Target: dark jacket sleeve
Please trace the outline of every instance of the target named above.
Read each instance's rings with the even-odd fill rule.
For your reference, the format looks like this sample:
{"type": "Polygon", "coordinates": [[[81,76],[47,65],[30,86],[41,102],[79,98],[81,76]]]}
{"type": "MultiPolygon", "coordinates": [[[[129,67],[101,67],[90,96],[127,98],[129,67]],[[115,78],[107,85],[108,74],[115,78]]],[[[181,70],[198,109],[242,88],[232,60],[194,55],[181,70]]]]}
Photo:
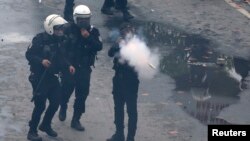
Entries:
{"type": "Polygon", "coordinates": [[[32,64],[41,64],[43,59],[39,54],[41,54],[43,45],[42,40],[40,36],[41,35],[38,35],[34,37],[32,41],[32,44],[28,50],[27,50],[25,55],[27,60],[32,64]]]}
{"type": "Polygon", "coordinates": [[[75,22],[74,21],[73,18],[73,14],[74,0],[66,0],[65,4],[64,13],[64,19],[71,23],[75,22]]]}
{"type": "Polygon", "coordinates": [[[95,28],[94,27],[90,33],[90,36],[86,39],[87,41],[87,49],[95,52],[102,50],[103,47],[100,35],[99,30],[95,28]]]}
{"type": "Polygon", "coordinates": [[[109,50],[108,53],[109,57],[114,57],[116,53],[118,53],[120,49],[119,45],[120,44],[116,43],[113,45],[112,46],[109,50]]]}
{"type": "Polygon", "coordinates": [[[75,55],[76,53],[75,47],[77,46],[76,44],[77,40],[77,36],[75,35],[74,30],[73,24],[69,23],[65,24],[64,25],[64,31],[65,37],[63,43],[63,53],[67,61],[72,65],[74,64],[76,57],[75,55]]]}
{"type": "Polygon", "coordinates": [[[64,62],[64,66],[68,67],[72,65],[73,63],[72,55],[70,54],[73,54],[71,49],[70,48],[71,46],[69,45],[71,45],[69,40],[70,39],[66,38],[62,41],[61,46],[59,49],[62,61],[64,62]]]}
{"type": "Polygon", "coordinates": [[[64,50],[60,49],[59,52],[60,56],[59,54],[60,58],[62,67],[63,69],[67,68],[65,69],[69,68],[70,65],[71,67],[71,63],[68,58],[67,58],[65,53],[64,50]]]}

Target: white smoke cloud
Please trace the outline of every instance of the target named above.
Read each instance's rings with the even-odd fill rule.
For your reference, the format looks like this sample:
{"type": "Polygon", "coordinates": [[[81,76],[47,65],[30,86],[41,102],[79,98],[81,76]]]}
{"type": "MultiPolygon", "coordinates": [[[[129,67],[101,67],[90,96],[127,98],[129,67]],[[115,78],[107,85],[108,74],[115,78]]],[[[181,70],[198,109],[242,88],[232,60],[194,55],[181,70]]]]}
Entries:
{"type": "Polygon", "coordinates": [[[136,36],[132,36],[134,37],[129,38],[129,40],[120,42],[120,48],[121,46],[120,54],[122,59],[128,61],[129,65],[133,66],[138,73],[141,78],[149,79],[153,78],[156,73],[158,72],[159,62],[159,58],[160,58],[156,51],[154,52],[149,49],[146,44],[146,43],[136,36]]]}

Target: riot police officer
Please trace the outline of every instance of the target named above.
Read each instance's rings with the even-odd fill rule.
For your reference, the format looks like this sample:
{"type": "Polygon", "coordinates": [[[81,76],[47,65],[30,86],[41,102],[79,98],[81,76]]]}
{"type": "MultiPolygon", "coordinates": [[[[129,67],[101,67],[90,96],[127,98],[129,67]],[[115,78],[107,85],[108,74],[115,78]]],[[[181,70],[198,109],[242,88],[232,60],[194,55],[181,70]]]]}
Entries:
{"type": "MultiPolygon", "coordinates": [[[[102,43],[100,35],[99,30],[90,24],[91,12],[89,8],[85,5],[79,5],[74,8],[73,14],[73,20],[68,25],[67,37],[70,39],[70,44],[67,49],[68,55],[67,55],[76,69],[76,72],[74,76],[72,76],[67,73],[63,73],[62,81],[62,85],[63,93],[62,100],[60,106],[59,119],[63,122],[66,118],[67,104],[69,99],[75,89],[74,113],[71,122],[71,127],[79,131],[83,131],[86,129],[80,124],[80,119],[83,113],[85,113],[85,102],[89,93],[90,81],[92,69],[91,68],[94,64],[96,57],[97,52],[102,49],[102,43]]],[[[69,16],[71,14],[64,10],[65,16],[69,16]]],[[[66,4],[67,10],[72,8],[71,6],[66,4]]],[[[71,19],[66,17],[65,17],[67,19],[71,19]]]]}
{"type": "Polygon", "coordinates": [[[113,69],[115,70],[115,74],[113,78],[113,92],[112,90],[114,103],[115,118],[114,122],[116,127],[116,131],[114,135],[109,139],[106,140],[109,141],[123,141],[125,140],[124,131],[124,107],[126,103],[127,108],[128,118],[128,130],[127,141],[134,141],[135,133],[136,135],[137,121],[137,103],[138,91],[139,83],[138,74],[135,70],[134,67],[130,66],[126,59],[125,62],[120,60],[120,59],[124,60],[124,58],[121,57],[120,52],[121,46],[118,44],[121,42],[126,43],[128,38],[127,39],[126,35],[133,35],[134,33],[134,28],[129,24],[126,24],[122,25],[120,30],[121,34],[121,38],[111,47],[108,53],[109,57],[114,57],[114,61],[113,59],[114,64],[113,69]]]}
{"type": "Polygon", "coordinates": [[[54,14],[48,16],[44,22],[44,27],[46,32],[38,33],[33,39],[31,45],[26,52],[26,57],[29,63],[31,73],[29,77],[33,90],[33,96],[32,101],[34,101],[34,107],[31,119],[29,122],[29,131],[27,137],[28,140],[37,141],[41,141],[42,139],[37,133],[37,128],[40,121],[41,116],[45,109],[46,111],[41,124],[40,123],[39,130],[47,133],[49,136],[56,137],[57,133],[52,129],[51,124],[54,115],[58,108],[60,100],[60,87],[57,75],[62,68],[68,68],[71,73],[74,73],[74,68],[69,63],[63,56],[62,44],[63,38],[63,26],[66,22],[61,16],[54,14]],[[48,98],[49,104],[46,109],[46,102],[48,98]]]}

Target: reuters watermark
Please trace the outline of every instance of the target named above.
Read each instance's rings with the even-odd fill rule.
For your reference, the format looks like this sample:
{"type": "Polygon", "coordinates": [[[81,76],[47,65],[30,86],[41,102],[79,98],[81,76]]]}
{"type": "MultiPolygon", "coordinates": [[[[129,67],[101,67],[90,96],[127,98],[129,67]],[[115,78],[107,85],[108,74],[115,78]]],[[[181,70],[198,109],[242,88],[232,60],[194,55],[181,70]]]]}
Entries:
{"type": "Polygon", "coordinates": [[[239,139],[241,141],[250,141],[250,125],[208,125],[208,141],[213,141],[217,139],[230,138],[235,139],[239,139]]]}

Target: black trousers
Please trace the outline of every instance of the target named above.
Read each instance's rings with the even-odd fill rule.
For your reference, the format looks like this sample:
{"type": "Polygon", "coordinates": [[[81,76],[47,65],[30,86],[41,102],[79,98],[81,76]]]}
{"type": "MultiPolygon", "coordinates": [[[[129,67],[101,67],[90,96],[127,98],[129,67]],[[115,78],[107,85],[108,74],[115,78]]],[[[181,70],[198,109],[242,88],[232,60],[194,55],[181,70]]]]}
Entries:
{"type": "Polygon", "coordinates": [[[89,67],[85,68],[76,68],[76,71],[75,75],[72,75],[68,73],[64,73],[62,77],[62,90],[61,107],[63,108],[67,108],[67,104],[74,90],[75,90],[74,112],[80,114],[85,113],[85,103],[87,98],[89,94],[90,81],[92,69],[89,67]]]}
{"type": "Polygon", "coordinates": [[[120,11],[127,10],[127,0],[114,0],[116,1],[112,0],[105,0],[103,6],[103,8],[110,8],[116,6],[120,9],[122,10],[120,11]]]}
{"type": "Polygon", "coordinates": [[[139,80],[136,78],[130,78],[126,76],[121,76],[123,75],[116,74],[113,78],[113,89],[114,109],[115,113],[114,114],[115,119],[114,122],[116,126],[116,132],[119,133],[119,132],[123,134],[124,126],[124,107],[126,103],[128,118],[128,136],[133,137],[135,136],[137,127],[137,120],[138,116],[137,111],[137,102],[138,92],[139,80]]]}
{"type": "Polygon", "coordinates": [[[61,92],[60,85],[57,77],[53,75],[46,75],[41,82],[38,89],[37,88],[39,82],[41,78],[41,75],[39,75],[31,74],[29,77],[29,81],[31,82],[33,90],[33,94],[37,94],[36,95],[34,98],[34,105],[35,105],[33,110],[31,119],[29,123],[30,128],[30,132],[37,132],[37,128],[40,121],[41,116],[46,108],[46,111],[44,116],[43,119],[42,123],[44,126],[51,127],[51,122],[58,108],[60,102],[60,98],[61,92]],[[49,104],[47,108],[46,107],[46,102],[48,98],[49,104]]]}

